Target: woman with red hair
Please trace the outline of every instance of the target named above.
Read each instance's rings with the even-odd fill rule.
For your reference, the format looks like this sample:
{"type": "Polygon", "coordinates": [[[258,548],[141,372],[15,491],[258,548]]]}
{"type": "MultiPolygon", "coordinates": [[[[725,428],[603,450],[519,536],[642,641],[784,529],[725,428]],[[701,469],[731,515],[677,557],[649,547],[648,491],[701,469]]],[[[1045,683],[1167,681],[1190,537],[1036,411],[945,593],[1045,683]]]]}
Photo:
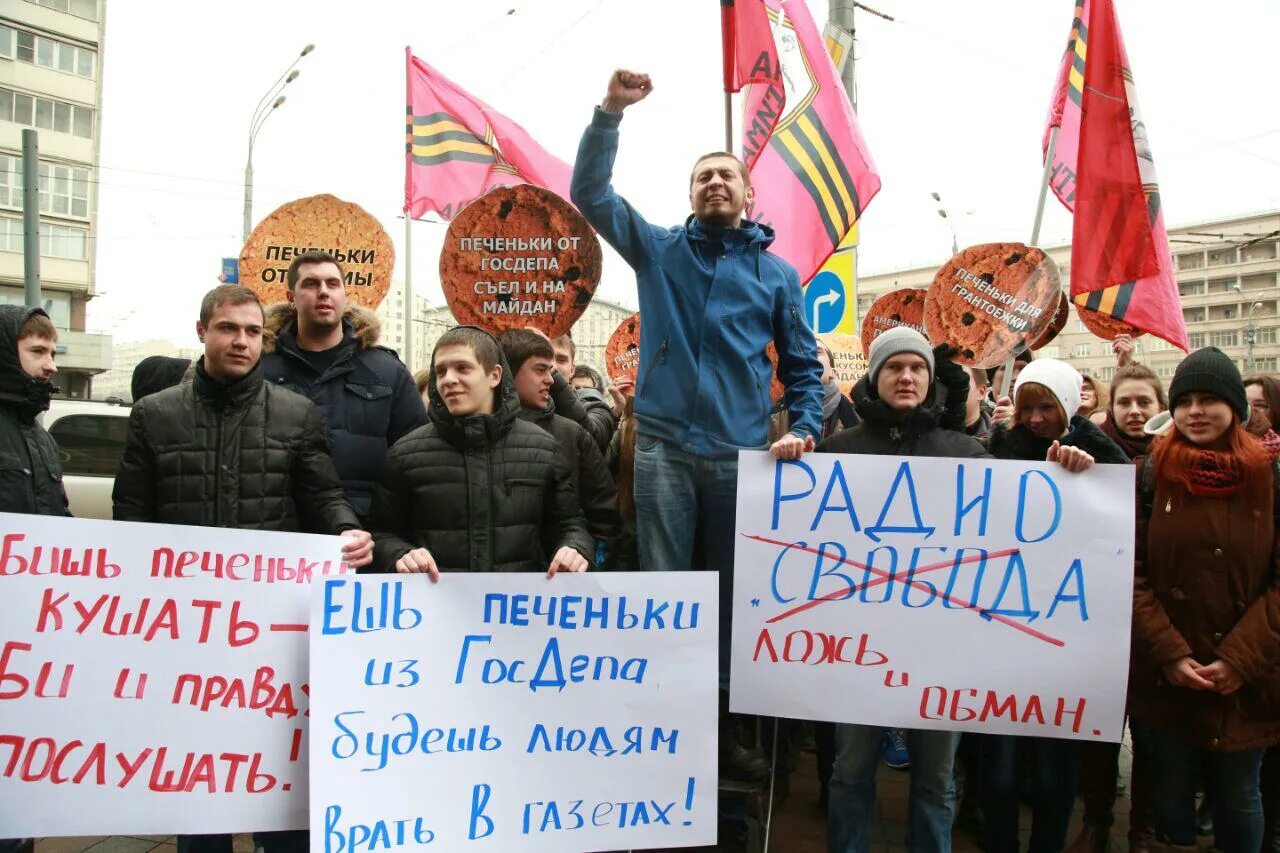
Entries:
{"type": "Polygon", "coordinates": [[[1227,853],[1258,853],[1263,839],[1263,817],[1259,789],[1259,770],[1264,750],[1280,740],[1280,579],[1275,518],[1276,473],[1272,453],[1242,427],[1249,411],[1244,386],[1235,364],[1215,347],[1195,351],[1180,364],[1169,389],[1174,428],[1157,440],[1139,465],[1130,712],[1143,731],[1151,759],[1151,803],[1158,845],[1191,849],[1196,845],[1195,796],[1201,772],[1213,805],[1216,848],[1227,853]]]}

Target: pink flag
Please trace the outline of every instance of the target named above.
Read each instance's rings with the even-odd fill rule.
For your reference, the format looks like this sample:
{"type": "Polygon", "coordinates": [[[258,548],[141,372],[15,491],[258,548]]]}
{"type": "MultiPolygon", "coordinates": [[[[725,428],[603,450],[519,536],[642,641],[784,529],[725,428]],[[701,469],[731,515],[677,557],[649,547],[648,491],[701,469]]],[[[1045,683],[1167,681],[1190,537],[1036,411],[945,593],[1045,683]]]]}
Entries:
{"type": "Polygon", "coordinates": [[[805,3],[766,0],[779,66],[773,69],[772,84],[750,86],[743,121],[743,158],[749,164],[755,197],[747,217],[773,227],[778,235],[771,249],[797,268],[802,282],[807,282],[829,257],[882,185],[860,132],[850,101],[805,3]]]}
{"type": "Polygon", "coordinates": [[[1153,160],[1118,22],[1111,0],[1077,0],[1071,33],[1055,87],[1043,143],[1046,151],[1052,127],[1059,127],[1049,184],[1063,204],[1074,213],[1070,293],[1074,301],[1187,350],[1186,330],[1165,227],[1153,160]]]}
{"type": "Polygon", "coordinates": [[[738,92],[749,83],[771,83],[777,62],[777,57],[764,0],[721,0],[723,77],[724,91],[728,93],[738,92]]]}
{"type": "Polygon", "coordinates": [[[407,70],[406,165],[404,210],[415,220],[432,211],[449,221],[473,199],[495,186],[528,183],[545,187],[568,201],[571,167],[545,151],[518,125],[452,83],[406,48],[407,70]]]}

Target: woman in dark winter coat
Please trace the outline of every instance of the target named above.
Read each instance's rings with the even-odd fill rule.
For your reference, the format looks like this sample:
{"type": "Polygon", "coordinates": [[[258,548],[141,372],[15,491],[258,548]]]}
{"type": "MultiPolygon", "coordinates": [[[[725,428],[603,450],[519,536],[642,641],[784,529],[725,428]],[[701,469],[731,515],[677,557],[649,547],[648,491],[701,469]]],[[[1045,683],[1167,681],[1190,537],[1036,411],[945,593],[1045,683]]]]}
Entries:
{"type": "MultiPolygon", "coordinates": [[[[984,813],[984,850],[988,853],[1017,853],[1019,810],[1019,753],[1034,755],[1031,837],[1027,848],[1035,853],[1062,851],[1075,801],[1079,771],[1079,743],[1074,741],[1032,736],[983,735],[980,748],[981,799],[984,813]]],[[[1065,361],[1039,358],[1020,372],[1015,386],[1012,424],[998,427],[991,433],[988,446],[994,458],[1005,459],[1058,461],[1070,471],[1084,470],[1096,462],[1106,464],[1129,464],[1129,457],[1086,417],[1076,414],[1080,403],[1081,375],[1065,361]]]]}
{"type": "Polygon", "coordinates": [[[1280,581],[1275,516],[1275,462],[1268,448],[1241,428],[1249,410],[1244,387],[1235,363],[1214,347],[1194,352],[1181,363],[1169,388],[1174,428],[1157,440],[1139,466],[1130,713],[1150,746],[1152,807],[1158,843],[1190,849],[1196,844],[1195,799],[1198,780],[1202,775],[1213,806],[1216,848],[1227,853],[1257,853],[1263,842],[1263,818],[1259,790],[1259,768],[1265,748],[1280,741],[1280,581]]]}

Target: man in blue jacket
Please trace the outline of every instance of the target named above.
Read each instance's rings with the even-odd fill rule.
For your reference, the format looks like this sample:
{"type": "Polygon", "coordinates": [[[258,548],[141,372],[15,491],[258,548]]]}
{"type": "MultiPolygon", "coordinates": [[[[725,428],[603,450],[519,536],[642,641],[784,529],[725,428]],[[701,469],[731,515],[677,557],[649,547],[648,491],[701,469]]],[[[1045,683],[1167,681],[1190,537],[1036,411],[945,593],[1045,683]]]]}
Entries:
{"type": "Polygon", "coordinates": [[[776,456],[793,459],[812,447],[820,433],[822,389],[814,336],[803,320],[801,287],[795,268],[766,250],[774,238],[771,228],[742,218],[754,194],[745,167],[733,154],[708,154],[695,163],[690,186],[691,215],[683,225],[667,228],[652,226],[609,186],[623,110],[647,96],[652,89],[648,75],[619,70],[612,75],[606,96],[581,140],[572,178],[572,200],[590,222],[636,271],[642,318],[641,357],[634,408],[637,419],[635,493],[641,562],[649,570],[691,569],[695,533],[701,533],[708,569],[722,570],[722,598],[732,569],[737,458],[739,449],[766,449],[770,410],[771,365],[765,348],[775,342],[792,430],[771,447],[776,456]]]}

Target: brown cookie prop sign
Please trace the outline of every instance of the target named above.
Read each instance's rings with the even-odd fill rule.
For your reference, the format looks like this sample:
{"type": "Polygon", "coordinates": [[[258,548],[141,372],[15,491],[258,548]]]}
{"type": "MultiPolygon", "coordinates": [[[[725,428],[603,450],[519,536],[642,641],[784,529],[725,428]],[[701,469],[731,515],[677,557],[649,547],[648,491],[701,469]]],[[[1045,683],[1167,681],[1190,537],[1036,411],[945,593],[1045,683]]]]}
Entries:
{"type": "Polygon", "coordinates": [[[616,383],[623,381],[636,382],[639,368],[640,314],[636,313],[621,322],[610,337],[605,349],[605,367],[611,381],[616,383]]]}
{"type": "Polygon", "coordinates": [[[1034,351],[1041,349],[1055,339],[1065,326],[1069,318],[1071,301],[1063,292],[1060,296],[1058,307],[1050,323],[1036,339],[1030,343],[1029,348],[1034,351]]]}
{"type": "Polygon", "coordinates": [[[863,343],[859,337],[849,334],[831,333],[818,336],[820,340],[831,353],[835,378],[843,394],[849,397],[855,384],[866,374],[868,366],[863,350],[863,343]]]}
{"type": "Polygon", "coordinates": [[[868,310],[861,327],[861,340],[864,356],[868,351],[874,339],[887,330],[900,326],[907,326],[925,334],[924,321],[924,314],[927,289],[904,288],[886,293],[879,297],[868,310]]]}
{"type": "Polygon", "coordinates": [[[953,360],[963,365],[988,368],[1001,364],[1038,337],[1051,322],[1060,296],[1060,279],[1056,264],[1040,249],[1019,243],[992,243],[965,248],[938,271],[928,293],[924,315],[927,337],[936,344],[950,343],[959,350],[953,360]]]}
{"type": "Polygon", "coordinates": [[[1077,303],[1075,307],[1080,319],[1088,330],[1096,336],[1105,340],[1114,340],[1117,336],[1124,334],[1136,338],[1145,333],[1135,327],[1114,318],[1107,314],[1087,308],[1077,303]]]}
{"type": "Polygon", "coordinates": [[[546,189],[526,184],[493,189],[467,206],[450,224],[440,259],[440,279],[449,307],[459,323],[477,325],[496,334],[512,328],[535,327],[554,338],[567,332],[589,304],[601,275],[602,253],[598,240],[582,216],[570,204],[546,189]]]}
{"type": "Polygon", "coordinates": [[[377,220],[359,206],[326,194],[292,201],[276,209],[255,227],[241,253],[239,260],[241,283],[255,292],[265,305],[285,301],[287,271],[293,259],[309,249],[323,249],[334,255],[344,269],[348,300],[369,308],[376,308],[385,296],[390,284],[395,252],[390,238],[377,220]]]}

